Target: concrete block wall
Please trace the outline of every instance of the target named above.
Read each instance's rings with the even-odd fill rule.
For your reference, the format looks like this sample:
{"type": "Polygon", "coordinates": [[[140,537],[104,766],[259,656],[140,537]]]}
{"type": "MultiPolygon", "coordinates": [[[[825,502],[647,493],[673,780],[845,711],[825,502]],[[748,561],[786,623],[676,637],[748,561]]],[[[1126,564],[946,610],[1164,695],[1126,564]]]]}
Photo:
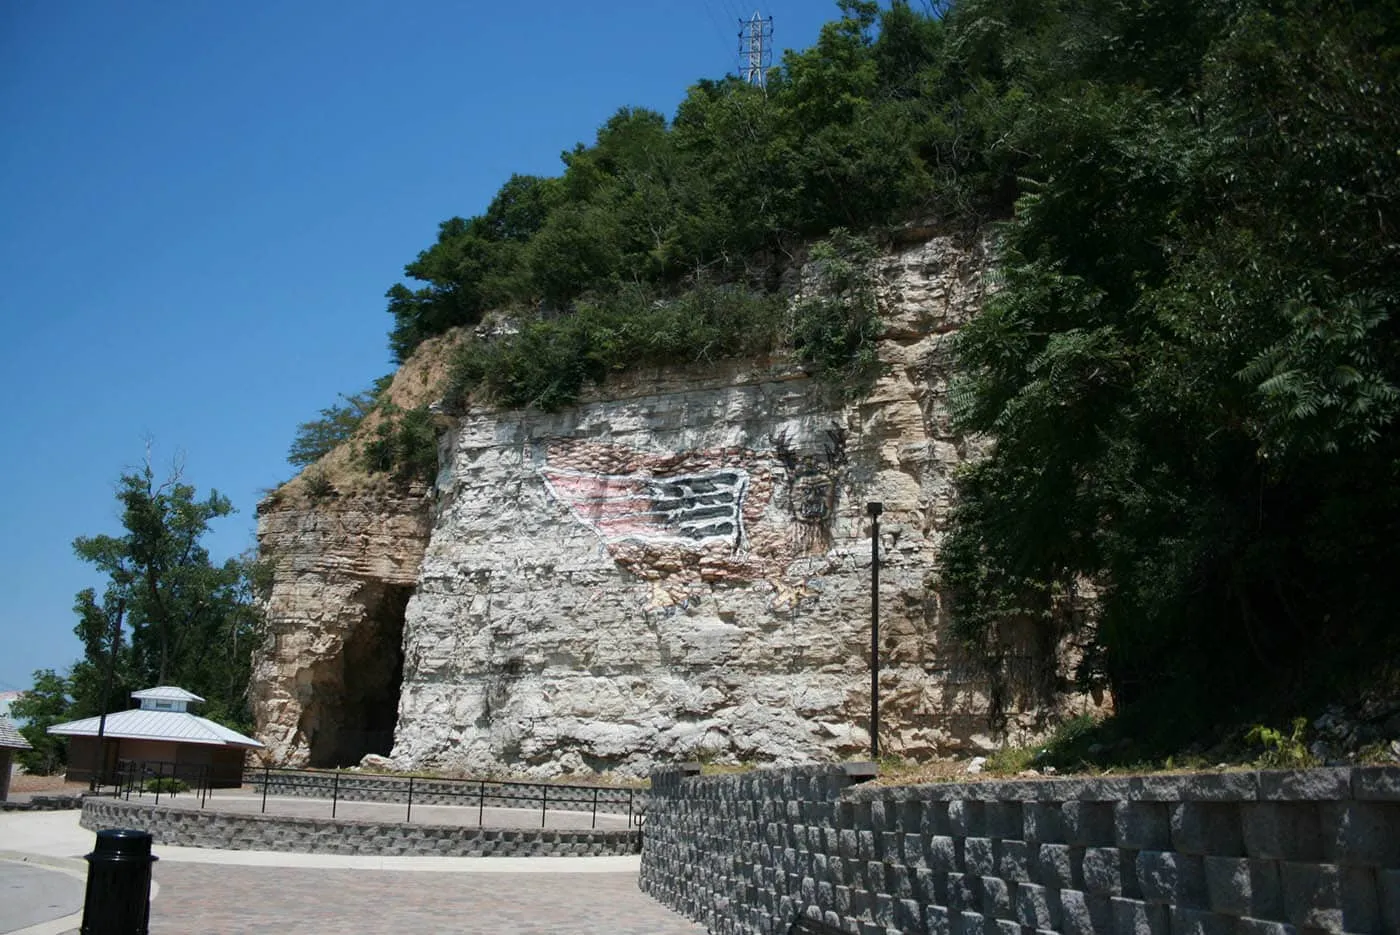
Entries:
{"type": "Polygon", "coordinates": [[[944,784],[902,787],[854,785],[841,767],[806,767],[705,778],[674,770],[655,774],[644,839],[641,888],[719,935],[784,932],[803,914],[852,935],[1306,935],[1314,933],[1400,933],[1400,767],[944,784]]]}
{"type": "MultiPolygon", "coordinates": [[[[454,781],[414,778],[413,787],[413,804],[471,806],[479,803],[483,797],[485,806],[538,809],[543,801],[549,808],[588,812],[596,805],[598,813],[620,814],[637,813],[644,803],[645,790],[597,786],[574,786],[544,783],[454,781]]],[[[342,800],[405,804],[408,800],[409,779],[400,777],[342,772],[336,780],[330,772],[265,772],[249,769],[244,780],[260,793],[266,779],[269,795],[331,799],[333,781],[336,796],[342,800]]]]}
{"type": "Polygon", "coordinates": [[[132,828],[150,832],[157,844],[241,850],[259,850],[382,856],[490,856],[535,857],[625,855],[637,853],[637,830],[506,829],[222,813],[188,808],[148,805],[95,797],[84,800],[80,826],[93,831],[116,828],[132,828]]]}
{"type": "Polygon", "coordinates": [[[25,801],[8,801],[0,802],[0,811],[47,811],[68,810],[81,808],[85,794],[72,794],[44,795],[36,794],[31,796],[25,801]]]}

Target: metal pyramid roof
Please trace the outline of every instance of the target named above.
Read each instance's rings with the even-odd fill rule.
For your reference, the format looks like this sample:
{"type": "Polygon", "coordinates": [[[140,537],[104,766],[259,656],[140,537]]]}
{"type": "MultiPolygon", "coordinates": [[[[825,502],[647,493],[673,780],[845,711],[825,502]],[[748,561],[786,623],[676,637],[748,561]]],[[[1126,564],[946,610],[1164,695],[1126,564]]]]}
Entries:
{"type": "MultiPolygon", "coordinates": [[[[132,709],[107,715],[103,733],[105,737],[173,741],[198,744],[250,748],[262,748],[262,743],[205,718],[183,711],[162,711],[142,709],[132,709]]],[[[47,729],[52,734],[75,736],[97,736],[100,717],[92,717],[55,725],[47,729]]]]}
{"type": "Polygon", "coordinates": [[[179,687],[173,686],[158,686],[151,688],[132,692],[131,697],[138,700],[144,700],[148,699],[193,702],[205,702],[204,698],[179,687]]]}
{"type": "Polygon", "coordinates": [[[32,749],[31,745],[19,732],[13,723],[6,717],[0,716],[0,748],[19,749],[32,749]]]}

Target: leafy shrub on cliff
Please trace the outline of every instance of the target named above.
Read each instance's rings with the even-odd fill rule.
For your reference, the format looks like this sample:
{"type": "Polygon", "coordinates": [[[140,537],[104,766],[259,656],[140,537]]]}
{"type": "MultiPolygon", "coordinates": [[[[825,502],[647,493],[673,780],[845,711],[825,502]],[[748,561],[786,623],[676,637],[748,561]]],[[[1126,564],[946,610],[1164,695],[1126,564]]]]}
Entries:
{"type": "Polygon", "coordinates": [[[603,382],[608,375],[640,366],[712,361],[720,358],[764,353],[778,344],[783,306],[780,298],[730,285],[702,285],[667,299],[646,286],[634,286],[580,302],[574,315],[531,321],[515,332],[468,342],[460,349],[452,365],[444,403],[449,409],[462,410],[474,391],[500,405],[511,407],[533,406],[550,412],[573,402],[586,384],[603,382]]]}
{"type": "Polygon", "coordinates": [[[1400,202],[1400,11],[1386,2],[964,0],[925,7],[845,0],[812,49],[785,54],[765,93],[735,78],[696,83],[670,122],[655,112],[625,108],[567,156],[559,178],[513,177],[481,216],[443,222],[437,241],[404,271],[423,286],[391,289],[392,348],[401,359],[427,337],[501,307],[517,315],[517,332],[471,344],[454,365],[449,404],[476,393],[508,405],[558,408],[617,369],[789,346],[814,369],[854,388],[875,363],[862,284],[841,288],[842,260],[827,263],[835,288],[799,304],[782,326],[768,296],[802,245],[842,228],[864,232],[917,215],[970,224],[1002,218],[998,290],[956,343],[962,378],[951,390],[959,432],[996,441],[987,459],[963,472],[941,555],[943,602],[969,649],[993,651],[1006,620],[1053,628],[1084,620],[1082,682],[1110,686],[1124,723],[1193,728],[1219,721],[1223,710],[1303,703],[1306,691],[1337,691],[1396,655],[1400,587],[1400,290],[1395,205],[1400,202]],[[686,318],[685,286],[736,290],[727,326],[686,318]],[[1088,580],[1096,595],[1080,607],[1077,584],[1088,580]]]}
{"type": "Polygon", "coordinates": [[[811,256],[817,279],[815,293],[795,303],[790,343],[803,361],[811,366],[816,375],[839,388],[847,398],[856,398],[869,391],[880,370],[876,346],[880,325],[871,267],[876,257],[875,245],[868,239],[854,236],[843,230],[836,230],[832,237],[813,246],[811,256]]]}
{"type": "Polygon", "coordinates": [[[320,410],[320,418],[300,424],[286,460],[294,466],[304,467],[314,463],[352,436],[375,406],[378,400],[393,378],[391,374],[380,378],[367,390],[351,395],[340,394],[343,405],[336,405],[320,410]]]}
{"type": "Polygon", "coordinates": [[[531,321],[513,332],[465,343],[452,364],[444,404],[452,411],[462,411],[473,392],[504,407],[534,407],[551,412],[572,403],[587,384],[602,384],[610,375],[640,367],[709,362],[724,358],[760,355],[779,349],[791,349],[823,379],[853,397],[867,391],[878,371],[875,343],[880,328],[870,268],[877,251],[871,241],[839,230],[830,240],[817,243],[810,251],[817,276],[812,295],[795,304],[789,314],[783,295],[729,284],[700,283],[674,296],[661,296],[655,288],[637,284],[578,301],[574,313],[531,321]]]}
{"type": "Polygon", "coordinates": [[[391,403],[385,403],[380,406],[384,418],[374,429],[372,437],[364,443],[360,453],[360,463],[369,474],[387,473],[398,483],[431,482],[437,472],[437,430],[431,413],[424,407],[403,409],[391,403]]]}

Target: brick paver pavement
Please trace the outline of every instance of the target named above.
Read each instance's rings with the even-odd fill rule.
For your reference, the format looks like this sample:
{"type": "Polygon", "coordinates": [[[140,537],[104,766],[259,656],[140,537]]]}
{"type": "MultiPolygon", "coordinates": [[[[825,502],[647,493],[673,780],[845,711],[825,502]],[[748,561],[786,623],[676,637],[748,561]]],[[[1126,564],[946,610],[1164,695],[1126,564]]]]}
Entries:
{"type": "Polygon", "coordinates": [[[707,931],[640,893],[634,873],[453,873],[286,868],[157,862],[154,871],[161,890],[152,904],[150,935],[266,935],[270,932],[291,935],[359,935],[463,933],[506,935],[703,935],[707,931]]]}

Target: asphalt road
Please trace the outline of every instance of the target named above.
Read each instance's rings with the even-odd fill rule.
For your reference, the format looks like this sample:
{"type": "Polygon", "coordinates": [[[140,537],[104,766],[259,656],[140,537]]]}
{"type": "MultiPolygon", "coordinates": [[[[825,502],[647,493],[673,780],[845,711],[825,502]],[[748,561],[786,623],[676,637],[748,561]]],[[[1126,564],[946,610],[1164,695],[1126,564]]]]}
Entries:
{"type": "Polygon", "coordinates": [[[82,879],[56,869],[42,865],[5,859],[0,859],[0,933],[12,932],[79,912],[83,904],[85,885],[82,879]]]}

